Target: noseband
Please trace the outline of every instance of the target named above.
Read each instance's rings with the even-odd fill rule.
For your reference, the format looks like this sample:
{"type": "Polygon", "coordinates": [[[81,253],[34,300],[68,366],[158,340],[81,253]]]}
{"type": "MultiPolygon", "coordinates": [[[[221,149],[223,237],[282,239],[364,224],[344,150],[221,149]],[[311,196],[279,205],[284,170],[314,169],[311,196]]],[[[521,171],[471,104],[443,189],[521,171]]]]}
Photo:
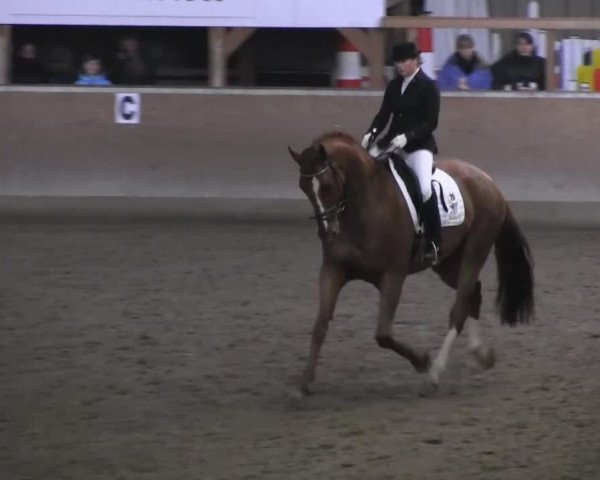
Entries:
{"type": "MultiPolygon", "coordinates": [[[[337,215],[345,210],[347,204],[347,200],[343,194],[343,185],[342,188],[342,196],[338,203],[324,210],[323,212],[310,217],[312,219],[327,220],[333,216],[337,215]]],[[[339,180],[338,175],[330,162],[327,159],[327,165],[321,170],[315,173],[309,174],[304,173],[300,172],[301,177],[310,179],[315,178],[328,171],[331,170],[333,176],[338,186],[341,186],[341,182],[339,180]]]]}

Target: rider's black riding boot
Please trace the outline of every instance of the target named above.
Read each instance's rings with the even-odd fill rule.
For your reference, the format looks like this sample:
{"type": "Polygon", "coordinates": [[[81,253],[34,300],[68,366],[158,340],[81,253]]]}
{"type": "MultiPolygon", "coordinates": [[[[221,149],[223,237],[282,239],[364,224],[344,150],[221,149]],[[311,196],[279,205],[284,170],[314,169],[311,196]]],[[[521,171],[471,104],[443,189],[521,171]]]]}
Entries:
{"type": "Polygon", "coordinates": [[[432,195],[427,201],[423,203],[422,211],[424,227],[425,246],[424,259],[434,265],[438,264],[438,255],[441,242],[441,223],[438,208],[437,195],[435,189],[432,187],[432,195]]]}

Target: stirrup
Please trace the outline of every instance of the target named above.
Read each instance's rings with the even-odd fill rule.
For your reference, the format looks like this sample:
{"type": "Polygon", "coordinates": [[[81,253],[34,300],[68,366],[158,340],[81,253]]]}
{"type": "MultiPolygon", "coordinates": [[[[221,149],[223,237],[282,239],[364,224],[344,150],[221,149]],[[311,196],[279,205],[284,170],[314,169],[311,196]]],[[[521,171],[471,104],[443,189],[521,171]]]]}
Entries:
{"type": "Polygon", "coordinates": [[[433,266],[438,265],[439,255],[439,248],[434,241],[430,241],[427,249],[423,255],[423,259],[429,262],[433,266]]]}

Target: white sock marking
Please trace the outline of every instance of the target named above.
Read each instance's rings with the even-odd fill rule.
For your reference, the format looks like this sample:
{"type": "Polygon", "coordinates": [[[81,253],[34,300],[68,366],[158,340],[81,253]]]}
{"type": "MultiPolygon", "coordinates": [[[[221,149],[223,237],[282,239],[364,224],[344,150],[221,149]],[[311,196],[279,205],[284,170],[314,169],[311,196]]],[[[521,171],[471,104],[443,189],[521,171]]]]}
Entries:
{"type": "Polygon", "coordinates": [[[441,373],[446,367],[451,346],[458,334],[456,328],[451,328],[453,329],[449,330],[429,372],[432,382],[437,385],[441,373]]]}
{"type": "Polygon", "coordinates": [[[482,341],[480,336],[479,325],[478,320],[469,318],[467,320],[468,346],[468,350],[474,353],[479,350],[482,345],[482,341]]]}

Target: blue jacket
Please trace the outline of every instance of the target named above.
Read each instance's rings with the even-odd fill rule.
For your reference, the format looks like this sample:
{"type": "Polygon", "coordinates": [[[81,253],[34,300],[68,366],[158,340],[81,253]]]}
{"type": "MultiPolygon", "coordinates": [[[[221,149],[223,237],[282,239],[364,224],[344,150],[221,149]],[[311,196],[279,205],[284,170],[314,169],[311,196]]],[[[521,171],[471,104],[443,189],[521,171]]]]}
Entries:
{"type": "Polygon", "coordinates": [[[465,73],[458,64],[457,59],[457,54],[453,54],[448,59],[438,74],[437,80],[440,90],[457,90],[459,80],[465,76],[467,79],[467,83],[471,90],[489,90],[492,85],[492,76],[489,68],[485,67],[477,57],[474,63],[474,67],[471,73],[465,73]]]}
{"type": "Polygon", "coordinates": [[[107,86],[112,84],[108,79],[105,74],[101,73],[102,74],[94,75],[80,74],[77,80],[76,79],[75,85],[96,86],[107,86]]]}

